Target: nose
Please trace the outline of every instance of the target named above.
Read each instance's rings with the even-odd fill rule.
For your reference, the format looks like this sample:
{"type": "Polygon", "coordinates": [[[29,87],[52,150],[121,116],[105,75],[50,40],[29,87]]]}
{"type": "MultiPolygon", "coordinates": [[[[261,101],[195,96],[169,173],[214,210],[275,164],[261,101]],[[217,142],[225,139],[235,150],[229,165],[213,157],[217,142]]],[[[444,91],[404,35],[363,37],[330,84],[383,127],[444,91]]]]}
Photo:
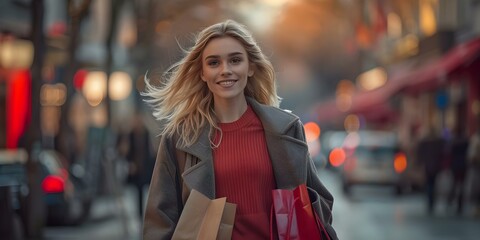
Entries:
{"type": "Polygon", "coordinates": [[[228,63],[223,63],[222,66],[222,70],[221,74],[224,75],[231,75],[232,73],[231,69],[228,63]]]}

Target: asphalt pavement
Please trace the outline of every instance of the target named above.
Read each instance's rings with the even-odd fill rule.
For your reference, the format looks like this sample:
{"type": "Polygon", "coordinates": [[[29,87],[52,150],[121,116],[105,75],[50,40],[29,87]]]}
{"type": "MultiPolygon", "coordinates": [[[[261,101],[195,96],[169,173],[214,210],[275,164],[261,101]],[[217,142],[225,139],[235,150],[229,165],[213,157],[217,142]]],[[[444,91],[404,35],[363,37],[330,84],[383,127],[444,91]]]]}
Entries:
{"type": "Polygon", "coordinates": [[[320,176],[327,188],[331,191],[335,198],[333,217],[333,225],[340,239],[345,240],[403,240],[407,239],[436,240],[468,240],[479,239],[480,233],[480,218],[474,217],[472,207],[467,203],[463,215],[457,215],[454,207],[447,206],[445,194],[450,183],[448,174],[441,175],[437,187],[439,195],[438,202],[433,215],[428,214],[426,207],[426,198],[423,192],[412,192],[397,196],[393,187],[384,186],[356,186],[349,196],[343,194],[338,175],[322,169],[320,176]]]}

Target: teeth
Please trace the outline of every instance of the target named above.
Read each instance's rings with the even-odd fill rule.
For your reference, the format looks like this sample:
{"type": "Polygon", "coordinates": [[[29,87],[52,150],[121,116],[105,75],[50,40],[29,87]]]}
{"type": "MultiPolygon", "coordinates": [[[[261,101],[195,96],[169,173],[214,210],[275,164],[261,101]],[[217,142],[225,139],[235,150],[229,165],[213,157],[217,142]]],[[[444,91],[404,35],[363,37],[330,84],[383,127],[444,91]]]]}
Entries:
{"type": "Polygon", "coordinates": [[[234,84],[236,82],[232,80],[233,81],[223,81],[218,83],[222,86],[229,86],[234,84]]]}

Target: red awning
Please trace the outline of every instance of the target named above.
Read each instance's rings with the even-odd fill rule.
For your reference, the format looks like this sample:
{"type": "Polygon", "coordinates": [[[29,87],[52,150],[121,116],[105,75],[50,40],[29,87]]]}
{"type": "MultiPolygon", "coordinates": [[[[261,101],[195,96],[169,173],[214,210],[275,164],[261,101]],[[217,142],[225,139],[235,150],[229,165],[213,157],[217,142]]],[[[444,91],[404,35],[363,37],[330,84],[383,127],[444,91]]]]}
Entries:
{"type": "Polygon", "coordinates": [[[395,67],[389,74],[388,82],[383,86],[374,90],[355,93],[352,97],[352,104],[349,110],[345,112],[338,110],[335,99],[314,106],[313,111],[319,121],[335,121],[344,116],[351,113],[360,114],[367,116],[373,120],[395,117],[396,114],[389,104],[389,99],[400,91],[404,91],[410,93],[417,93],[422,91],[435,89],[445,81],[447,77],[458,71],[466,68],[476,61],[480,55],[480,37],[468,42],[458,45],[453,48],[442,57],[427,63],[421,64],[420,67],[415,67],[417,61],[411,61],[395,67]]]}
{"type": "Polygon", "coordinates": [[[321,123],[323,121],[331,122],[343,118],[349,114],[362,114],[364,117],[373,121],[379,120],[383,121],[387,118],[395,117],[395,113],[390,105],[389,100],[394,95],[403,87],[405,82],[404,80],[408,75],[411,66],[405,64],[396,68],[392,73],[386,84],[376,89],[368,91],[360,91],[353,94],[351,101],[351,105],[347,110],[343,112],[339,110],[335,99],[320,103],[313,107],[313,113],[321,123]]]}
{"type": "Polygon", "coordinates": [[[431,90],[435,89],[446,81],[447,81],[449,76],[467,67],[477,60],[480,55],[480,38],[477,38],[468,42],[457,45],[449,51],[443,56],[430,62],[424,64],[408,75],[404,81],[406,82],[403,90],[408,93],[417,93],[421,91],[431,90]]]}
{"type": "Polygon", "coordinates": [[[396,118],[397,114],[390,104],[386,95],[380,94],[374,94],[370,95],[362,93],[354,96],[351,106],[347,111],[340,111],[337,107],[335,100],[332,100],[319,104],[313,108],[313,113],[317,121],[322,122],[329,122],[331,123],[341,121],[349,114],[355,114],[363,116],[368,122],[387,122],[396,118]]]}
{"type": "Polygon", "coordinates": [[[398,82],[392,82],[372,91],[358,92],[352,96],[350,107],[344,111],[339,110],[335,99],[320,103],[313,108],[313,113],[316,117],[317,121],[322,122],[335,122],[349,114],[355,114],[362,115],[366,119],[373,122],[384,122],[395,117],[397,115],[390,105],[389,99],[396,93],[399,86],[398,82]]]}
{"type": "Polygon", "coordinates": [[[375,104],[377,105],[371,105],[367,107],[362,109],[357,107],[356,109],[352,109],[349,113],[360,115],[364,117],[368,122],[378,123],[382,123],[391,122],[398,118],[398,114],[393,108],[388,101],[384,101],[386,102],[382,102],[375,104]]]}

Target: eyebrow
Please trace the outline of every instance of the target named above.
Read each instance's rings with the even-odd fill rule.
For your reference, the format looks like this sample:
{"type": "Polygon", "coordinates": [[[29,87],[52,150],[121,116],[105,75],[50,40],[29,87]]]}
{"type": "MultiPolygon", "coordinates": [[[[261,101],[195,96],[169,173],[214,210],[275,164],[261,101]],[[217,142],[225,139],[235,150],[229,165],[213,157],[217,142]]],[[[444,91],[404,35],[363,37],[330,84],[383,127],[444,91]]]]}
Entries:
{"type": "MultiPolygon", "coordinates": [[[[232,52],[234,53],[230,53],[229,52],[228,57],[230,57],[238,55],[243,55],[243,53],[241,52],[232,52]]],[[[220,58],[220,55],[210,55],[206,57],[205,56],[205,60],[212,58],[220,58]]]]}

